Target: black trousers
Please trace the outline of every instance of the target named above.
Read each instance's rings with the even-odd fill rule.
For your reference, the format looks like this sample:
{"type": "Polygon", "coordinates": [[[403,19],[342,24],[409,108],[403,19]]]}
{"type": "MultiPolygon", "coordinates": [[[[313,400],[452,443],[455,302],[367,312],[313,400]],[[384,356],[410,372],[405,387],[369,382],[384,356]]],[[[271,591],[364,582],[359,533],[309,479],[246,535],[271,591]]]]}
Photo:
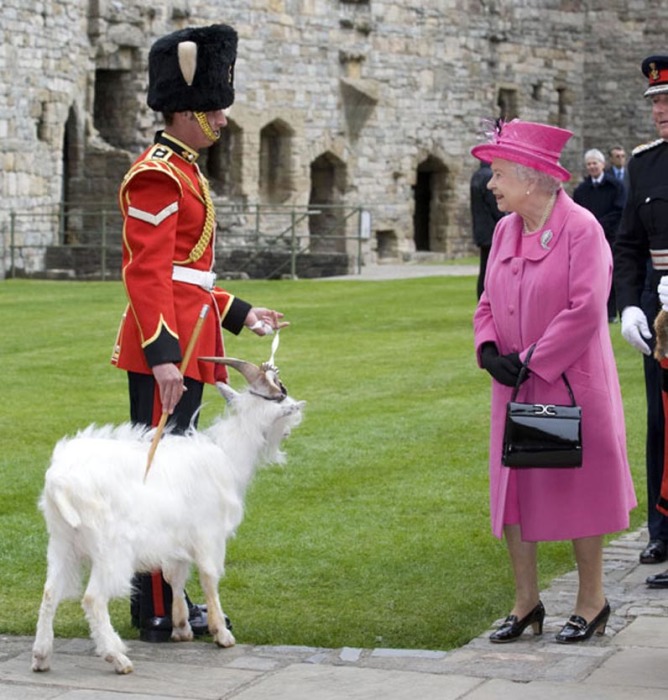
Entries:
{"type": "MultiPolygon", "coordinates": [[[[157,384],[152,375],[128,372],[128,379],[130,403],[130,416],[132,423],[153,426],[158,424],[162,412],[157,384]]],[[[203,383],[186,377],[183,382],[187,388],[167,423],[175,434],[183,434],[189,427],[192,421],[193,425],[197,428],[198,416],[198,411],[201,405],[203,390],[203,383]]]]}
{"type": "MultiPolygon", "coordinates": [[[[131,615],[133,624],[140,628],[145,627],[148,620],[155,617],[171,617],[172,591],[159,570],[154,572],[134,574],[131,598],[131,615]]],[[[128,372],[131,422],[154,427],[159,422],[162,412],[157,383],[152,375],[128,372]]],[[[167,422],[167,427],[173,433],[182,434],[192,425],[196,427],[203,394],[203,384],[190,378],[184,378],[187,389],[167,422]]]]}
{"type": "Polygon", "coordinates": [[[476,288],[478,301],[479,300],[484,290],[484,281],[491,245],[487,246],[480,246],[480,262],[476,288]]]}

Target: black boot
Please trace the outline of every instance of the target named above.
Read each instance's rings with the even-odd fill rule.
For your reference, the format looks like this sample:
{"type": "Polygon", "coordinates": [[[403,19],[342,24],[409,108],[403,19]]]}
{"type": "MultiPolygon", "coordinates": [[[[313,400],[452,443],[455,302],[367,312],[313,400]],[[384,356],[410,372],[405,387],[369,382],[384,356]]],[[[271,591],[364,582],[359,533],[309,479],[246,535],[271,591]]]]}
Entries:
{"type": "Polygon", "coordinates": [[[189,622],[194,635],[197,636],[201,636],[209,633],[207,617],[207,606],[193,603],[186,592],[184,592],[186,604],[187,604],[189,615],[189,622]]]}
{"type": "Polygon", "coordinates": [[[135,574],[132,579],[131,584],[132,587],[130,601],[131,623],[133,627],[138,629],[140,626],[140,601],[141,579],[141,574],[135,574]]]}
{"type": "Polygon", "coordinates": [[[135,624],[135,612],[138,612],[137,619],[140,632],[140,640],[148,642],[165,642],[170,640],[172,629],[171,613],[172,603],[172,590],[159,571],[151,574],[136,574],[133,580],[134,588],[133,597],[131,601],[131,615],[135,624]]]}

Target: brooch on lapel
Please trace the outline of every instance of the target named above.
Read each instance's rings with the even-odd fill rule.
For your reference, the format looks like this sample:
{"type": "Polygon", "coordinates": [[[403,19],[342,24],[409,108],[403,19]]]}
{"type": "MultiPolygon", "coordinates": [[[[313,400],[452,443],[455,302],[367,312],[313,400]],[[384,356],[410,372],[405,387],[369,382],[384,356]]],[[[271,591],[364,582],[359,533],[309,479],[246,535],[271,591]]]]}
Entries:
{"type": "Polygon", "coordinates": [[[541,234],[540,240],[540,244],[543,249],[549,250],[549,243],[551,242],[553,235],[552,230],[548,229],[541,234]]]}

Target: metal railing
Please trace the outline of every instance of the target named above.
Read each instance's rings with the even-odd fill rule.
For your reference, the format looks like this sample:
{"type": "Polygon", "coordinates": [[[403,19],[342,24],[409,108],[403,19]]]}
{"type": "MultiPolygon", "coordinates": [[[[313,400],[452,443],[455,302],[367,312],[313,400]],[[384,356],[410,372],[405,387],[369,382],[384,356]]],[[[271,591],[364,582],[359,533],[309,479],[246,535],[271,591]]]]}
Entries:
{"type": "MultiPolygon", "coordinates": [[[[365,208],[335,205],[316,205],[308,207],[280,205],[215,203],[218,228],[216,247],[217,255],[240,250],[254,253],[271,252],[286,256],[269,275],[275,275],[286,269],[292,278],[297,278],[298,257],[321,252],[342,253],[353,259],[355,269],[360,273],[370,234],[370,214],[365,208]]],[[[122,218],[115,203],[99,202],[82,205],[62,204],[56,207],[9,212],[4,218],[0,215],[0,247],[4,276],[14,277],[36,275],[52,268],[55,260],[62,266],[78,261],[85,267],[87,276],[105,279],[117,277],[122,243],[122,218]],[[110,258],[114,265],[110,271],[110,258]]]]}

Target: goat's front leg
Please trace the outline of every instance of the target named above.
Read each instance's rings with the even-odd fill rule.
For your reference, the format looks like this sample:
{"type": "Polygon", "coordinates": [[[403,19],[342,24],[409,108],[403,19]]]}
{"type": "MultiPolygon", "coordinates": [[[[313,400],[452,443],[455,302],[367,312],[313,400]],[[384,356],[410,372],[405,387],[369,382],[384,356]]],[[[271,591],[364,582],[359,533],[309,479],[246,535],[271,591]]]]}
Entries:
{"type": "Polygon", "coordinates": [[[217,645],[223,647],[230,647],[234,645],[236,641],[230,630],[227,627],[224,613],[221,607],[218,590],[219,577],[218,576],[200,569],[199,572],[200,581],[206,598],[207,605],[208,625],[209,631],[217,645]]]}
{"type": "Polygon", "coordinates": [[[172,632],[171,637],[172,641],[191,641],[194,636],[189,621],[189,611],[185,599],[185,585],[189,571],[189,564],[176,563],[167,567],[163,567],[163,575],[165,579],[170,585],[172,589],[172,632]]]}

